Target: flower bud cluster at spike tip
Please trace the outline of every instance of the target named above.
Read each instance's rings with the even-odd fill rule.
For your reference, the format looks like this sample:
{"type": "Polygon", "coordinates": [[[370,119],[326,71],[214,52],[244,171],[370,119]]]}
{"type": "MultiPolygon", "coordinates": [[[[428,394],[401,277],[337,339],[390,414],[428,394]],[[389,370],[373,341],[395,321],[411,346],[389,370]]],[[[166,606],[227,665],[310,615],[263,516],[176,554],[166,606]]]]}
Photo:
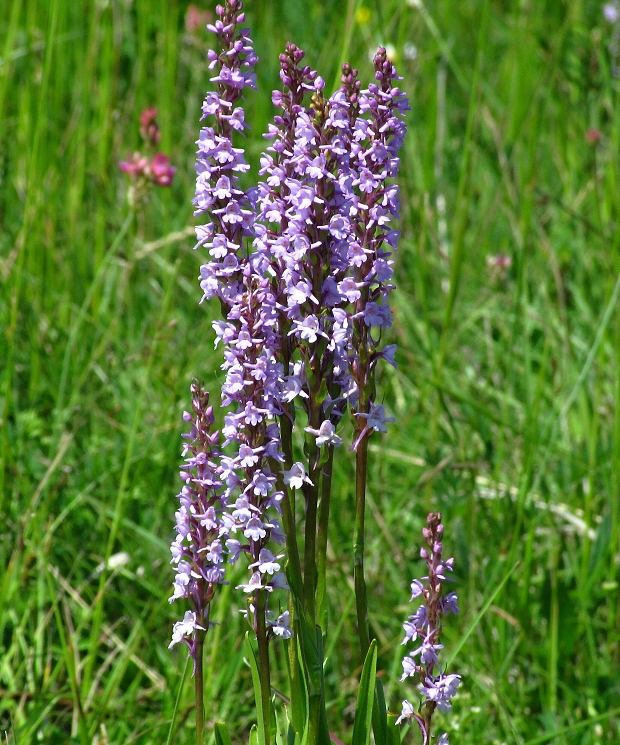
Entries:
{"type": "Polygon", "coordinates": [[[174,624],[171,647],[180,642],[186,642],[195,661],[197,637],[196,630],[207,630],[209,625],[209,606],[218,585],[224,582],[224,560],[225,542],[230,528],[224,518],[226,500],[222,484],[217,473],[218,467],[216,460],[219,454],[217,444],[219,433],[211,431],[214,423],[213,407],[209,405],[209,395],[198,382],[191,386],[193,413],[186,412],[183,419],[191,425],[189,432],[185,435],[184,458],[180,473],[184,486],[178,496],[180,505],[176,515],[176,537],[171,546],[172,558],[171,562],[176,568],[176,575],[171,602],[181,598],[189,599],[193,609],[186,612],[183,620],[174,624]]]}
{"type": "MultiPolygon", "coordinates": [[[[420,708],[420,713],[416,713],[413,705],[407,700],[403,701],[402,712],[397,722],[416,719],[423,736],[423,745],[429,745],[432,714],[437,708],[444,713],[450,710],[452,698],[455,694],[461,679],[459,675],[446,673],[442,670],[438,660],[441,649],[440,639],[442,614],[459,612],[456,592],[444,593],[443,583],[452,581],[446,574],[453,571],[454,559],[442,559],[444,529],[440,513],[430,513],[427,518],[427,525],[422,531],[427,545],[420,550],[420,556],[427,563],[428,574],[421,579],[415,579],[411,584],[411,600],[420,598],[422,603],[403,625],[405,637],[402,643],[414,642],[421,645],[404,657],[402,680],[417,676],[423,698],[420,708]]],[[[447,743],[448,739],[445,733],[438,742],[447,743]]]]}
{"type": "Polygon", "coordinates": [[[159,142],[161,138],[161,134],[156,120],[158,111],[155,107],[144,109],[140,116],[140,133],[144,141],[155,147],[159,142]]]}

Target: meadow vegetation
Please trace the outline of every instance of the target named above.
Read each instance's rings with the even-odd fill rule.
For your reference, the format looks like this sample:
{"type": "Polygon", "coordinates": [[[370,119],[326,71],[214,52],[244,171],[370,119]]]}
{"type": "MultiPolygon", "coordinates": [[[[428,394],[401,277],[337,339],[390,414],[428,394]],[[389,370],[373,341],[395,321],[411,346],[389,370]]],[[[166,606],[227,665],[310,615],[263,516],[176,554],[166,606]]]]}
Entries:
{"type": "MultiPolygon", "coordinates": [[[[372,628],[379,642],[378,667],[391,708],[396,712],[408,686],[400,683],[402,634],[411,578],[420,574],[419,534],[428,510],[442,511],[462,611],[444,630],[445,652],[464,679],[445,724],[453,743],[592,745],[620,742],[620,210],[620,84],[610,43],[616,32],[595,0],[383,0],[257,0],[246,5],[258,56],[258,93],[246,95],[248,158],[256,168],[272,108],[267,92],[278,85],[278,55],[288,39],[303,48],[332,91],[346,59],[369,79],[373,52],[383,43],[397,65],[412,106],[401,164],[402,221],[393,300],[398,369],[383,368],[377,391],[396,422],[371,445],[366,573],[372,628]]],[[[198,303],[200,252],[192,252],[195,139],[209,72],[206,65],[207,31],[186,25],[188,3],[175,0],[9,0],[0,22],[0,730],[9,745],[192,743],[193,696],[182,648],[167,649],[177,610],[168,604],[173,573],[169,565],[183,421],[192,378],[200,378],[217,402],[222,378],[211,325],[219,308],[198,303]],[[139,114],[156,105],[162,143],[177,170],[170,189],[155,189],[140,210],[127,205],[127,179],[117,164],[139,146],[139,114]]],[[[353,465],[342,451],[335,460],[329,562],[328,710],[342,740],[349,740],[358,670],[352,581],[353,465]]],[[[246,741],[254,710],[250,673],[243,660],[244,604],[233,577],[216,602],[205,671],[207,722],[226,719],[237,742],[246,741]]]]}

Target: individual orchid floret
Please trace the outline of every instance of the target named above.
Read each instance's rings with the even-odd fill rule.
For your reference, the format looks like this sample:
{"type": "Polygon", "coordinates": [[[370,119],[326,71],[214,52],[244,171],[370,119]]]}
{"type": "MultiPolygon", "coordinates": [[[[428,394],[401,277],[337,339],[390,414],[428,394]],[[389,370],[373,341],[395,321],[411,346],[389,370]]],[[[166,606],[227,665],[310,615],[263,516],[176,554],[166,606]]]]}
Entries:
{"type": "MultiPolygon", "coordinates": [[[[421,640],[421,645],[404,657],[402,681],[410,677],[418,680],[422,697],[418,710],[406,699],[402,704],[402,711],[396,723],[415,720],[420,728],[424,745],[430,745],[432,717],[437,708],[444,714],[451,709],[451,702],[461,681],[460,674],[447,674],[440,666],[439,655],[443,646],[440,642],[442,613],[459,613],[456,593],[451,592],[444,596],[443,583],[451,580],[445,576],[447,569],[452,571],[454,559],[442,560],[443,528],[440,513],[429,513],[423,533],[427,546],[421,549],[420,554],[427,564],[428,573],[421,581],[416,579],[411,583],[412,599],[422,598],[422,603],[403,625],[405,632],[404,644],[421,640]]],[[[444,733],[437,742],[448,743],[448,738],[444,733]]]]}
{"type": "Polygon", "coordinates": [[[317,447],[321,447],[326,444],[336,446],[336,447],[342,444],[342,440],[336,433],[336,429],[332,422],[328,420],[323,421],[318,430],[311,427],[306,427],[305,431],[315,436],[315,443],[317,447]]]}
{"type": "Polygon", "coordinates": [[[276,620],[268,624],[272,633],[277,636],[283,639],[287,639],[293,637],[293,631],[290,626],[290,615],[288,610],[279,615],[276,620]]]}
{"type": "Polygon", "coordinates": [[[173,646],[187,638],[191,638],[196,630],[206,630],[197,623],[195,611],[186,611],[183,620],[175,623],[173,627],[172,641],[170,643],[168,648],[171,649],[173,646]]]}
{"type": "Polygon", "coordinates": [[[372,430],[379,432],[387,432],[386,423],[394,422],[395,418],[386,416],[383,404],[376,405],[371,403],[369,413],[355,412],[354,416],[366,419],[366,423],[362,428],[352,446],[352,450],[356,450],[360,441],[364,437],[372,430]]]}
{"type": "Polygon", "coordinates": [[[297,462],[292,465],[291,469],[283,471],[284,483],[295,489],[301,489],[304,483],[313,484],[306,474],[305,466],[301,462],[297,462]]]}

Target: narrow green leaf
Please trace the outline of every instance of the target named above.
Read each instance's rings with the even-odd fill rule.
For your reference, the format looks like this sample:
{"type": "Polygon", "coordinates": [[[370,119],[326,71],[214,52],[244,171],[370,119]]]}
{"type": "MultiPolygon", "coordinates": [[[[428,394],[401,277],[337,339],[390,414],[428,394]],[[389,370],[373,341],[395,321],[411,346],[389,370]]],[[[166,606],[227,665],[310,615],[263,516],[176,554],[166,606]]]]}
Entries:
{"type": "Polygon", "coordinates": [[[307,717],[308,707],[308,694],[303,674],[302,667],[300,660],[301,652],[298,635],[296,635],[287,642],[293,647],[294,652],[289,659],[289,669],[294,666],[294,670],[290,670],[289,678],[290,684],[290,705],[286,708],[291,726],[296,733],[301,736],[303,733],[307,717]]]}
{"type": "Polygon", "coordinates": [[[264,728],[264,724],[261,689],[261,683],[256,655],[250,641],[249,632],[246,632],[245,637],[248,659],[250,665],[255,697],[257,721],[257,728],[253,725],[250,735],[250,745],[265,745],[264,728]],[[254,731],[255,742],[252,740],[254,731]]]}
{"type": "Polygon", "coordinates": [[[298,584],[298,580],[290,564],[290,560],[286,563],[285,572],[290,589],[297,607],[297,603],[303,603],[303,586],[298,584]]]}
{"type": "Polygon", "coordinates": [[[322,404],[325,400],[328,394],[328,390],[327,385],[325,378],[322,378],[320,388],[316,396],[317,403],[322,404]]]}
{"type": "Polygon", "coordinates": [[[375,694],[375,689],[377,654],[377,649],[376,640],[373,640],[370,645],[363,668],[359,688],[352,740],[352,745],[369,745],[370,741],[373,705],[375,694]]]}
{"type": "Polygon", "coordinates": [[[175,701],[174,707],[167,738],[166,745],[171,745],[180,702],[183,691],[189,665],[190,657],[189,654],[186,659],[184,668],[181,680],[175,701]]]}
{"type": "Polygon", "coordinates": [[[259,745],[260,735],[260,727],[257,729],[257,725],[253,725],[250,731],[249,740],[249,745],[259,745]]]}
{"type": "Polygon", "coordinates": [[[278,721],[275,708],[275,696],[271,696],[269,709],[270,721],[269,729],[270,735],[270,739],[272,743],[279,743],[283,741],[283,733],[280,733],[278,721]]]}
{"type": "Polygon", "coordinates": [[[319,625],[315,627],[318,659],[321,661],[320,696],[319,725],[318,727],[319,743],[330,743],[330,736],[325,705],[324,675],[323,668],[324,655],[323,646],[323,632],[319,625]]]}
{"type": "Polygon", "coordinates": [[[396,724],[399,714],[387,713],[386,741],[387,745],[401,745],[401,729],[399,724],[396,724]]]}
{"type": "Polygon", "coordinates": [[[560,736],[572,733],[585,727],[591,726],[596,723],[612,717],[620,715],[620,708],[614,709],[583,721],[542,735],[526,742],[525,745],[539,745],[550,741],[560,736]]]}
{"type": "Polygon", "coordinates": [[[307,621],[300,605],[298,603],[298,617],[300,633],[301,661],[307,675],[308,695],[310,697],[321,693],[322,685],[323,661],[321,658],[316,642],[316,638],[307,621]]]}
{"type": "Polygon", "coordinates": [[[232,743],[228,730],[226,722],[217,722],[215,725],[214,730],[216,745],[232,745],[232,743]]]}
{"type": "Polygon", "coordinates": [[[287,738],[286,745],[295,745],[296,739],[297,738],[295,729],[294,729],[292,724],[289,724],[289,726],[287,732],[287,738]]]}
{"type": "Polygon", "coordinates": [[[376,683],[375,698],[373,706],[373,730],[375,741],[375,745],[388,745],[387,740],[387,712],[384,692],[381,680],[376,677],[376,683]]]}

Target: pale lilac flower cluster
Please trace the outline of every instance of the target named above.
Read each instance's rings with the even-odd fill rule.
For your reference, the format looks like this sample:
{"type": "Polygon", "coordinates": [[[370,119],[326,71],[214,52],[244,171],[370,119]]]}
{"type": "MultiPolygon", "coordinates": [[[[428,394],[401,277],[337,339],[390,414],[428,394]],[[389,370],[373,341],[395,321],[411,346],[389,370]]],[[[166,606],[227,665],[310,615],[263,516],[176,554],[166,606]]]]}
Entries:
{"type": "Polygon", "coordinates": [[[208,247],[212,260],[201,267],[201,285],[204,299],[219,296],[224,306],[230,306],[243,291],[241,285],[241,265],[243,258],[242,237],[252,234],[254,215],[251,197],[240,188],[238,176],[248,170],[243,149],[233,147],[232,131],[243,132],[246,126],[243,107],[236,105],[246,87],[256,88],[253,68],[257,61],[248,30],[236,28],[245,20],[241,0],[228,0],[225,7],[217,6],[218,20],[207,28],[217,36],[219,52],[208,50],[209,67],[217,73],[210,80],[217,85],[217,91],[208,93],[202,107],[203,119],[209,118],[213,125],[203,127],[199,136],[196,168],[195,215],[207,213],[212,221],[196,228],[198,244],[208,247]]]}
{"type": "MultiPolygon", "coordinates": [[[[261,159],[260,175],[264,178],[255,189],[242,190],[239,177],[248,170],[243,151],[232,142],[247,127],[240,101],[246,87],[254,88],[256,59],[248,29],[239,29],[245,18],[241,0],[228,0],[216,9],[217,21],[208,27],[217,37],[217,50],[208,53],[218,91],[207,94],[203,107],[204,124],[198,144],[195,214],[206,214],[210,221],[196,229],[198,241],[212,257],[199,271],[203,298],[219,297],[225,320],[214,323],[217,344],[222,343],[224,353],[222,403],[227,408],[217,472],[222,485],[224,551],[232,564],[244,552],[250,559],[251,578],[240,587],[258,603],[259,593],[287,587],[276,548],[286,541],[279,520],[284,489],[315,489],[321,448],[341,445],[336,428],[348,402],[356,415],[356,444],[371,431],[384,431],[391,418],[373,401],[372,371],[380,357],[393,364],[394,346],[380,349],[381,331],[392,323],[386,300],[392,274],[389,247],[395,245],[397,234],[390,226],[398,211],[397,187],[388,183],[398,168],[397,152],[404,135],[403,112],[408,108],[405,97],[393,84],[397,74],[381,48],[375,59],[376,83],[361,91],[355,72],[345,65],[342,88],[328,100],[323,96],[324,81],[302,61],[305,53],[289,43],[280,58],[282,90],[273,92],[273,102],[280,110],[266,136],[271,143],[261,159]],[[309,464],[293,463],[291,446],[284,457],[280,427],[292,428],[297,406],[305,410],[311,446],[309,464]]],[[[266,610],[271,635],[284,636],[285,621],[266,610]]]]}
{"type": "Polygon", "coordinates": [[[287,587],[279,562],[280,556],[274,556],[268,547],[270,541],[283,545],[285,539],[278,517],[283,493],[276,488],[276,476],[271,469],[282,461],[279,431],[275,418],[280,412],[280,383],[282,366],[276,360],[276,352],[279,341],[275,303],[267,280],[243,273],[244,291],[242,300],[231,307],[227,322],[216,322],[216,331],[225,344],[225,361],[222,367],[227,373],[222,388],[223,404],[234,408],[226,414],[222,432],[225,438],[224,445],[232,446],[221,459],[220,472],[226,486],[225,494],[230,503],[229,517],[231,533],[236,533],[240,539],[230,537],[227,544],[231,564],[245,551],[251,558],[250,568],[254,570],[248,582],[240,586],[248,593],[287,587]]]}
{"type": "MultiPolygon", "coordinates": [[[[410,615],[404,625],[405,637],[402,643],[419,642],[420,646],[406,655],[403,660],[403,673],[401,680],[417,676],[423,698],[418,713],[409,701],[403,701],[402,712],[397,722],[416,720],[422,733],[423,745],[431,743],[431,723],[433,712],[437,709],[444,713],[451,709],[451,699],[455,694],[461,679],[458,674],[448,674],[442,670],[438,660],[440,650],[444,647],[440,642],[442,613],[459,613],[456,592],[444,594],[443,583],[452,581],[445,575],[453,570],[454,560],[450,558],[444,561],[442,557],[443,526],[440,513],[429,513],[423,533],[429,548],[421,548],[420,555],[427,563],[428,575],[419,580],[415,579],[411,584],[411,600],[421,597],[422,603],[414,614],[410,615]]],[[[443,734],[437,742],[448,744],[447,734],[443,734]]]]}
{"type": "Polygon", "coordinates": [[[606,3],[603,7],[603,13],[606,21],[610,23],[615,24],[620,18],[620,4],[616,1],[606,3]]]}
{"type": "MultiPolygon", "coordinates": [[[[346,403],[340,392],[347,387],[347,360],[343,349],[350,335],[347,328],[341,329],[337,324],[347,316],[338,306],[343,300],[337,285],[337,268],[334,262],[334,240],[329,228],[338,212],[334,189],[338,164],[334,151],[333,133],[328,123],[328,103],[322,93],[324,82],[309,66],[301,66],[305,53],[293,44],[288,44],[280,58],[283,91],[274,91],[272,101],[281,110],[265,138],[273,142],[261,159],[260,174],[267,177],[258,186],[256,235],[254,261],[255,271],[272,278],[280,317],[281,337],[281,358],[283,362],[282,398],[289,416],[294,416],[294,402],[305,408],[309,425],[307,430],[314,435],[316,447],[340,444],[341,440],[335,433],[335,426],[346,403]],[[322,384],[326,392],[319,405],[317,398],[322,384]],[[303,103],[308,93],[312,97],[310,107],[303,103]]],[[[307,478],[297,486],[312,482],[307,478]]]]}
{"type": "MultiPolygon", "coordinates": [[[[357,72],[345,64],[342,87],[327,101],[322,94],[324,83],[314,70],[300,65],[304,53],[290,43],[280,59],[284,91],[274,91],[273,102],[283,110],[266,136],[274,141],[261,161],[261,174],[268,177],[258,188],[258,220],[255,226],[256,269],[275,278],[276,295],[281,316],[285,373],[285,402],[299,396],[307,411],[310,433],[318,433],[321,427],[331,429],[338,423],[347,400],[362,420],[355,446],[370,430],[385,431],[385,422],[393,421],[370,399],[371,372],[380,356],[393,363],[394,345],[379,350],[380,331],[392,322],[386,300],[393,268],[385,245],[395,245],[398,234],[388,226],[398,214],[397,187],[386,182],[397,173],[397,154],[406,130],[401,115],[408,107],[404,95],[392,83],[397,73],[380,48],[375,59],[375,75],[379,83],[360,93],[357,72]],[[313,93],[310,107],[303,106],[305,91],[313,93]],[[313,407],[323,384],[320,411],[313,407]],[[358,405],[359,393],[364,389],[363,408],[358,405]],[[372,338],[372,328],[378,328],[377,339],[372,338]]],[[[327,441],[315,434],[317,448],[327,441]]],[[[329,445],[339,444],[337,439],[329,439],[329,445]]]]}
{"type": "MultiPolygon", "coordinates": [[[[214,125],[202,128],[197,158],[196,213],[207,212],[213,222],[197,229],[198,241],[210,250],[212,261],[201,267],[201,286],[205,297],[219,296],[226,320],[214,323],[217,341],[223,343],[225,380],[222,386],[222,404],[229,408],[222,431],[227,452],[220,457],[219,472],[228,509],[224,519],[229,534],[226,545],[229,563],[235,563],[242,552],[250,557],[251,578],[240,586],[248,595],[287,587],[280,563],[282,555],[275,555],[268,547],[271,542],[282,545],[285,539],[278,516],[283,493],[276,489],[276,477],[271,469],[282,461],[279,428],[274,418],[280,414],[282,366],[277,360],[280,338],[277,306],[269,279],[258,272],[244,251],[243,238],[254,235],[255,195],[239,189],[239,175],[248,169],[242,149],[233,147],[232,136],[246,127],[243,110],[237,103],[245,87],[256,87],[252,69],[256,62],[248,29],[237,29],[244,20],[241,0],[228,0],[225,7],[217,6],[218,21],[207,27],[217,36],[220,53],[209,51],[209,60],[216,74],[211,80],[217,84],[218,92],[206,95],[202,115],[214,125]]],[[[268,611],[266,621],[269,628],[284,628],[268,611]]]]}
{"type": "Polygon", "coordinates": [[[399,79],[384,49],[380,47],[374,59],[376,83],[361,91],[356,71],[346,64],[343,69],[343,86],[331,99],[332,119],[339,129],[342,140],[338,185],[342,202],[340,209],[342,219],[339,225],[346,266],[346,275],[339,287],[353,307],[350,323],[352,329],[351,340],[348,346],[348,360],[356,395],[350,398],[355,417],[357,434],[353,449],[372,431],[385,431],[385,422],[394,420],[384,416],[383,405],[375,405],[372,372],[380,357],[394,365],[394,345],[380,349],[381,333],[392,324],[391,312],[387,302],[393,273],[390,249],[396,246],[398,234],[390,225],[399,217],[398,187],[388,181],[397,175],[399,162],[398,153],[407,130],[402,117],[409,108],[406,96],[393,82],[399,79]]]}
{"type": "Polygon", "coordinates": [[[188,441],[184,449],[185,460],[180,473],[184,485],[178,496],[180,505],[176,515],[176,537],[171,547],[172,557],[171,563],[177,568],[170,602],[183,598],[190,600],[193,609],[186,612],[183,620],[174,624],[170,648],[180,641],[186,643],[195,659],[197,636],[196,630],[206,630],[209,626],[209,606],[218,585],[224,582],[224,542],[229,529],[224,519],[226,503],[225,495],[217,472],[219,451],[217,447],[218,433],[211,431],[214,421],[213,407],[209,405],[209,395],[197,382],[191,388],[193,413],[185,412],[184,420],[192,425],[185,437],[188,441]]]}

